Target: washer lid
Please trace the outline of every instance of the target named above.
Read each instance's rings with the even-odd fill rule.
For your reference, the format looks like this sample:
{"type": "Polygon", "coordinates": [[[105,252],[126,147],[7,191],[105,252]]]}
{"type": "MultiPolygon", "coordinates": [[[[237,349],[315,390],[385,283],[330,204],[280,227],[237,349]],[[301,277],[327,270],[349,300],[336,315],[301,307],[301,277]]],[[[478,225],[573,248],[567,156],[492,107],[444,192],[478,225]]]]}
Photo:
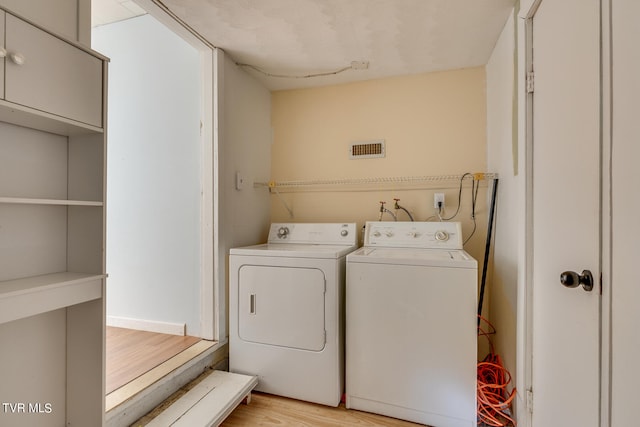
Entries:
{"type": "Polygon", "coordinates": [[[279,243],[277,244],[264,244],[230,249],[230,255],[243,255],[273,257],[306,258],[322,258],[335,259],[340,258],[357,249],[357,245],[335,245],[313,244],[291,244],[279,243]]]}
{"type": "Polygon", "coordinates": [[[467,268],[472,268],[477,269],[477,261],[469,255],[466,251],[462,250],[430,249],[404,248],[386,248],[364,247],[347,255],[347,263],[370,263],[404,265],[412,265],[442,267],[467,268]]]}

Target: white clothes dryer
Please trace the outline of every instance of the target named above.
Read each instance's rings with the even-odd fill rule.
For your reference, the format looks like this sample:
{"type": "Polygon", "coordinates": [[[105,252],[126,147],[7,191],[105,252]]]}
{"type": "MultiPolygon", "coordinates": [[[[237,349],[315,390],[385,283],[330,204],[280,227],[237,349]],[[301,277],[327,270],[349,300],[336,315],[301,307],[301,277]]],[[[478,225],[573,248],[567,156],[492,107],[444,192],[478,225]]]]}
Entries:
{"type": "Polygon", "coordinates": [[[229,361],[230,371],[259,376],[255,390],[331,406],[338,406],[344,390],[344,294],[346,255],[357,248],[357,231],[354,223],[345,224],[273,223],[270,228],[268,244],[230,249],[229,271],[230,337],[229,361]]]}
{"type": "Polygon", "coordinates": [[[365,246],[347,256],[346,313],[346,407],[380,414],[438,427],[476,427],[477,320],[476,311],[477,289],[477,262],[463,250],[460,222],[368,222],[365,227],[365,246]]]}

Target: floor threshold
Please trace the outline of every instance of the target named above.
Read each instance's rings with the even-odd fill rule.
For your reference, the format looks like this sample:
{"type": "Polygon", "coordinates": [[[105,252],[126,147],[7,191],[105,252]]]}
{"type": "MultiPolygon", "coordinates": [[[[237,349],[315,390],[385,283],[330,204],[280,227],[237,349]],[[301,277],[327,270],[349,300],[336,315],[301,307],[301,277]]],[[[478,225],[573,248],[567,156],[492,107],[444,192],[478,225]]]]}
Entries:
{"type": "Polygon", "coordinates": [[[154,368],[130,382],[108,394],[105,400],[105,427],[117,427],[128,426],[152,410],[179,389],[201,374],[207,368],[226,364],[226,342],[224,343],[202,340],[181,352],[154,368]]]}

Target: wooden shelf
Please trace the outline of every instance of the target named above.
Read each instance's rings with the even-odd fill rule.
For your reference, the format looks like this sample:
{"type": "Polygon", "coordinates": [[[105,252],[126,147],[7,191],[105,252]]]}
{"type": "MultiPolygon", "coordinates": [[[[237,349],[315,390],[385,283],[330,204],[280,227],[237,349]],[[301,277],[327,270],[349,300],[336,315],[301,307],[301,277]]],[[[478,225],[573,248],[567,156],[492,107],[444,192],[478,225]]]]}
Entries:
{"type": "Polygon", "coordinates": [[[11,204],[23,204],[46,205],[80,206],[97,207],[101,207],[105,204],[103,202],[95,201],[64,200],[60,199],[50,199],[28,198],[4,197],[0,197],[0,203],[11,204]]]}
{"type": "Polygon", "coordinates": [[[65,307],[89,301],[103,297],[103,289],[102,282],[106,274],[91,274],[68,272],[61,272],[0,282],[0,324],[20,319],[65,307]]]}

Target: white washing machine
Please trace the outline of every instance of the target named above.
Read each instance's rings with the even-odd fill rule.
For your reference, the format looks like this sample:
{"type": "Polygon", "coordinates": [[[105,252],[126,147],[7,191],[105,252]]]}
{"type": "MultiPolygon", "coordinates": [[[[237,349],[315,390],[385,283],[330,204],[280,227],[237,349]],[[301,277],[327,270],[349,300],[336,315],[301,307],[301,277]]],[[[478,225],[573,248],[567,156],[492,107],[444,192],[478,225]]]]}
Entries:
{"type": "Polygon", "coordinates": [[[346,316],[346,407],[380,414],[438,427],[476,427],[477,301],[477,262],[463,250],[460,222],[370,222],[366,224],[364,247],[347,256],[346,316]]]}
{"type": "Polygon", "coordinates": [[[231,249],[229,265],[230,342],[229,359],[230,372],[258,375],[258,384],[255,390],[331,406],[338,406],[344,390],[344,296],[346,255],[357,248],[357,235],[355,223],[339,224],[278,223],[271,225],[267,244],[231,249]]]}

